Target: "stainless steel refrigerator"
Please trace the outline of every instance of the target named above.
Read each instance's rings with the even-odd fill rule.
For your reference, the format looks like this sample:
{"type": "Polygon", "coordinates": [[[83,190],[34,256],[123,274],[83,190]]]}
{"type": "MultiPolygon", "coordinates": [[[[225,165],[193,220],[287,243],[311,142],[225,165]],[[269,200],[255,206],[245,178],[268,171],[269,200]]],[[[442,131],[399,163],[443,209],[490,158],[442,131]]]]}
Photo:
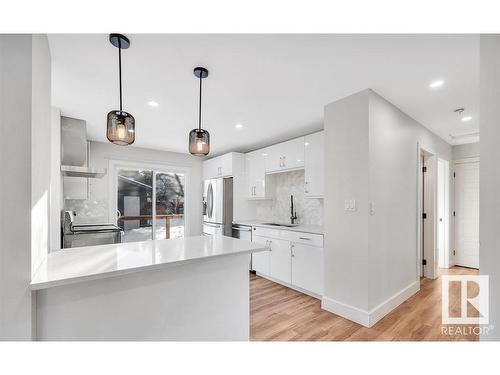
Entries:
{"type": "Polygon", "coordinates": [[[220,234],[228,236],[232,236],[233,202],[233,178],[217,178],[215,179],[204,180],[203,185],[203,235],[209,235],[220,234]]]}

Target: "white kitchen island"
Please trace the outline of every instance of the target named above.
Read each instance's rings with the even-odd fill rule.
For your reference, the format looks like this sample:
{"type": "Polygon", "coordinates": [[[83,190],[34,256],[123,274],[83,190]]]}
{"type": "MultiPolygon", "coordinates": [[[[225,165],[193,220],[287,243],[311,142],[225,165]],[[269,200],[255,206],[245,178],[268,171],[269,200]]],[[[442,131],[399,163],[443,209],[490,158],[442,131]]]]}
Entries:
{"type": "Polygon", "coordinates": [[[249,283],[248,266],[250,253],[269,250],[261,245],[224,236],[198,236],[178,239],[149,241],[68,249],[52,252],[37,271],[31,283],[31,289],[36,295],[36,340],[173,340],[177,341],[194,340],[249,340],[249,283]]]}

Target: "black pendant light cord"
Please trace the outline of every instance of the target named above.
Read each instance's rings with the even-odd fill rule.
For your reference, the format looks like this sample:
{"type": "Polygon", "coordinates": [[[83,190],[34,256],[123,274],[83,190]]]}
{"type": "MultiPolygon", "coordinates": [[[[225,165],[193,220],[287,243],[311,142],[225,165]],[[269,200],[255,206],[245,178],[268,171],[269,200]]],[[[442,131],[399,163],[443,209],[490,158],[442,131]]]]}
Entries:
{"type": "Polygon", "coordinates": [[[200,73],[200,78],[199,97],[199,129],[201,132],[201,122],[202,100],[202,73],[200,73]]]}
{"type": "Polygon", "coordinates": [[[120,100],[120,112],[122,112],[122,73],[121,54],[121,40],[118,41],[119,59],[119,82],[120,100]]]}

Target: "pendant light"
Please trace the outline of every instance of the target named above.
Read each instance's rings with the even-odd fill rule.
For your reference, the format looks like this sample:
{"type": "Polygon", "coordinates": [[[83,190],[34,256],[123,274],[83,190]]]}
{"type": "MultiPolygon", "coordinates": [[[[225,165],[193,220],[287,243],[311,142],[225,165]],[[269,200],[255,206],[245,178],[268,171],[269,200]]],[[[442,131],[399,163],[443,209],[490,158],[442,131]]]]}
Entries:
{"type": "Polygon", "coordinates": [[[197,129],[193,129],[189,134],[189,151],[192,155],[199,156],[205,156],[209,154],[210,150],[210,137],[208,131],[202,129],[201,125],[202,113],[202,80],[208,76],[208,69],[201,67],[196,67],[194,70],[194,74],[199,80],[199,125],[197,129]]]}
{"type": "Polygon", "coordinates": [[[107,137],[109,141],[117,145],[125,146],[134,143],[135,139],[135,120],[132,115],[122,110],[122,81],[121,58],[121,49],[128,49],[130,45],[129,39],[123,35],[119,34],[109,34],[109,42],[118,49],[119,55],[119,84],[120,106],[119,110],[110,111],[107,116],[107,137]]]}

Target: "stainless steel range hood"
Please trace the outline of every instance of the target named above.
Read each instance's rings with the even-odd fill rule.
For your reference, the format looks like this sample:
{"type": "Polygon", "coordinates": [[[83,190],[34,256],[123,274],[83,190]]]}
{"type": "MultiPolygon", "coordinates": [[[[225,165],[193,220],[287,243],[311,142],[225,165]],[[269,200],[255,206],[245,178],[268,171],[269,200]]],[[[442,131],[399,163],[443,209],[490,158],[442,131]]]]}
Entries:
{"type": "Polygon", "coordinates": [[[86,126],[86,121],[62,116],[61,121],[61,171],[63,176],[71,177],[100,178],[106,174],[106,169],[89,168],[89,145],[87,141],[86,126]]]}

